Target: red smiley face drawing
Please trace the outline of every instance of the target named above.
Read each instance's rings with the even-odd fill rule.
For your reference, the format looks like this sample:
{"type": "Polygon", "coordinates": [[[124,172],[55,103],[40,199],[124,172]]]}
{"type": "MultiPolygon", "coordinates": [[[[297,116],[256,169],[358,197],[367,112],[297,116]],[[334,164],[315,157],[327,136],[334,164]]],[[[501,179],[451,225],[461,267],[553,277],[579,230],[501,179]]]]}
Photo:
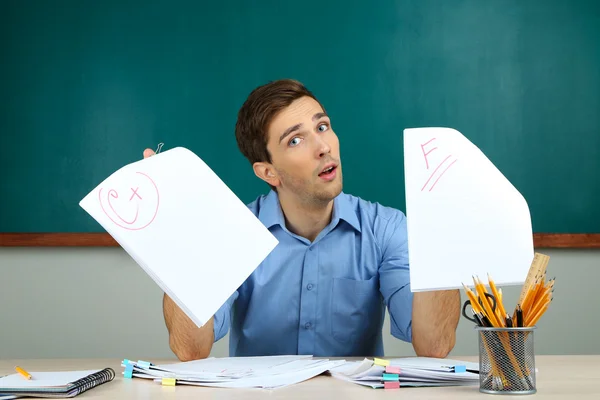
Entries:
{"type": "Polygon", "coordinates": [[[101,207],[104,212],[110,219],[114,223],[118,226],[128,230],[140,230],[145,228],[153,222],[157,214],[159,206],[159,193],[158,188],[154,181],[146,174],[142,172],[131,173],[131,177],[117,187],[108,189],[102,188],[99,191],[99,199],[101,207]]]}

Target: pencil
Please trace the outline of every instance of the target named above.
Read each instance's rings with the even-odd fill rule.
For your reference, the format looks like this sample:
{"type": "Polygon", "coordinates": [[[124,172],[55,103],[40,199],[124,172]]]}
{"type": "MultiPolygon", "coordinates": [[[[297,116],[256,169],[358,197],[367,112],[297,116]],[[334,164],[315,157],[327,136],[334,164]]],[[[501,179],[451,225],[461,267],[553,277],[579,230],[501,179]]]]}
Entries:
{"type": "Polygon", "coordinates": [[[526,326],[534,326],[537,321],[538,321],[548,308],[549,304],[551,303],[551,299],[549,299],[544,303],[539,307],[539,308],[535,310],[527,317],[526,322],[526,326]]]}
{"type": "Polygon", "coordinates": [[[530,323],[530,326],[535,326],[541,317],[547,310],[550,303],[550,300],[546,305],[545,304],[533,318],[532,316],[532,319],[530,323]]]}
{"type": "Polygon", "coordinates": [[[537,292],[539,282],[537,278],[535,284],[531,286],[527,293],[523,303],[520,304],[523,315],[524,316],[526,316],[530,308],[530,306],[534,299],[537,292]]]}
{"type": "Polygon", "coordinates": [[[486,314],[490,321],[493,327],[501,327],[501,323],[497,319],[496,314],[492,310],[492,306],[489,301],[489,300],[485,295],[486,291],[482,283],[477,277],[473,276],[474,281],[475,285],[479,298],[481,301],[486,314]]]}
{"type": "Polygon", "coordinates": [[[488,282],[493,295],[495,296],[497,304],[496,307],[496,311],[498,319],[500,322],[505,321],[508,316],[504,307],[502,303],[502,297],[498,291],[496,287],[494,282],[490,276],[489,272],[488,275],[488,282]]]}
{"type": "Polygon", "coordinates": [[[18,366],[15,367],[16,372],[17,372],[22,375],[25,379],[29,380],[32,378],[30,374],[26,371],[18,366]]]}
{"type": "Polygon", "coordinates": [[[530,320],[532,320],[534,316],[536,316],[540,309],[548,303],[550,302],[551,298],[551,292],[547,291],[545,291],[545,293],[541,296],[539,301],[534,305],[532,306],[530,310],[527,314],[525,319],[526,321],[526,325],[528,325],[530,320]]]}
{"type": "Polygon", "coordinates": [[[477,313],[482,311],[482,310],[477,300],[476,296],[470,288],[463,283],[462,283],[466,293],[470,300],[472,309],[477,313]]]}

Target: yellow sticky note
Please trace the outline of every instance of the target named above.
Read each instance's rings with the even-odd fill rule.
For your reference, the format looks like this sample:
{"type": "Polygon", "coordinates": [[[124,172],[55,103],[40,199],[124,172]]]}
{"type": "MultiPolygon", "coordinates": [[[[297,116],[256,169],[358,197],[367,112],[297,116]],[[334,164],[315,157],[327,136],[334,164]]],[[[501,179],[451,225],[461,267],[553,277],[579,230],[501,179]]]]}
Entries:
{"type": "Polygon", "coordinates": [[[161,382],[163,386],[175,386],[176,384],[176,379],[174,378],[162,378],[162,380],[161,382]]]}
{"type": "Polygon", "coordinates": [[[390,361],[388,360],[381,359],[377,358],[374,358],[374,364],[377,365],[382,366],[386,366],[390,365],[390,361]]]}

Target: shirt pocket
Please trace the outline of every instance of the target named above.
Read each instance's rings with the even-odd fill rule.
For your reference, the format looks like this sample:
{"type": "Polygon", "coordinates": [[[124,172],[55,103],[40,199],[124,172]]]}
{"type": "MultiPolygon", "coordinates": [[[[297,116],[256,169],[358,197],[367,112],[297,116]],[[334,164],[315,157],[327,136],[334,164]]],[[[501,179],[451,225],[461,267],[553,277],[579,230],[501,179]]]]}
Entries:
{"type": "Polygon", "coordinates": [[[378,283],[378,276],[376,275],[368,280],[356,280],[345,278],[333,278],[332,301],[331,307],[332,313],[331,321],[332,325],[331,331],[334,338],[340,342],[349,343],[358,343],[374,336],[377,332],[376,322],[380,311],[380,297],[378,283]]]}

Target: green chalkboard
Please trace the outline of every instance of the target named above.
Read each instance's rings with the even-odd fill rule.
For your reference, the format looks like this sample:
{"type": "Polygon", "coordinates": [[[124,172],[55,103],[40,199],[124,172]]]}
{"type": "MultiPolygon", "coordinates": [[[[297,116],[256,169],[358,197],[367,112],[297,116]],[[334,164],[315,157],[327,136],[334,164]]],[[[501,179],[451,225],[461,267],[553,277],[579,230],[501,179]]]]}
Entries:
{"type": "Polygon", "coordinates": [[[78,202],[109,174],[124,165],[142,158],[143,149],[165,142],[165,149],[184,145],[203,158],[245,203],[268,190],[238,151],[234,136],[235,115],[249,92],[258,85],[280,78],[295,78],[305,83],[324,103],[341,142],[346,192],[404,210],[402,129],[409,127],[440,126],[456,128],[477,145],[523,194],[529,203],[535,232],[600,233],[600,27],[600,1],[379,0],[371,3],[336,0],[272,1],[97,1],[65,0],[47,1],[3,0],[0,6],[0,35],[2,60],[0,64],[0,232],[103,232],[102,228],[78,206],[78,202]]]}

